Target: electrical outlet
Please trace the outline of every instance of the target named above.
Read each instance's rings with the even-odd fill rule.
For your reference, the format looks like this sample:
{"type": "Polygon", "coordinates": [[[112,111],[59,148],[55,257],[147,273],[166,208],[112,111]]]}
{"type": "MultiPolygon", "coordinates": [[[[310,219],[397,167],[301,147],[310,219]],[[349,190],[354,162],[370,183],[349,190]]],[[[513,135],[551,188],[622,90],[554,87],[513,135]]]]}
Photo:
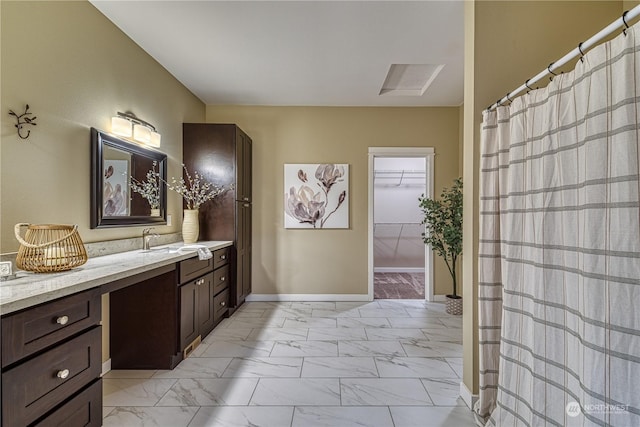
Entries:
{"type": "Polygon", "coordinates": [[[12,264],[9,260],[9,262],[0,262],[0,276],[8,276],[12,274],[12,264]]]}
{"type": "Polygon", "coordinates": [[[171,214],[167,214],[167,226],[171,226],[172,224],[172,216],[171,214]]]}

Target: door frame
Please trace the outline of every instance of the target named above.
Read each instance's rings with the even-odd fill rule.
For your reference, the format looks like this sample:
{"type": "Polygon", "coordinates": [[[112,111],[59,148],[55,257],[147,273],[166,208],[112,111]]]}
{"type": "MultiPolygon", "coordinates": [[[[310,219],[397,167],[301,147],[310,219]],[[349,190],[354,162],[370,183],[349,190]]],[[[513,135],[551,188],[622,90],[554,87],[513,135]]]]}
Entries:
{"type": "MultiPolygon", "coordinates": [[[[434,189],[434,161],[435,151],[433,147],[369,147],[368,150],[368,298],[371,302],[374,298],[374,179],[375,157],[405,157],[424,158],[426,167],[425,182],[425,197],[433,197],[434,189]]],[[[434,286],[433,253],[430,245],[425,245],[425,301],[434,301],[434,286]]]]}

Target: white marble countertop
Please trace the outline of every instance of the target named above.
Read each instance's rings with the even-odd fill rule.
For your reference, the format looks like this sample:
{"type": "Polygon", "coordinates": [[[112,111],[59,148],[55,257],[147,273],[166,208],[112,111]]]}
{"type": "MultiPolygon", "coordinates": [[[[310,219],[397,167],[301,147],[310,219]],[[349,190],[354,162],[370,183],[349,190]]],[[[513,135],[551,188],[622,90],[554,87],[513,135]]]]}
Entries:
{"type": "MultiPolygon", "coordinates": [[[[177,262],[197,255],[195,250],[184,250],[178,253],[173,250],[185,245],[179,242],[167,245],[155,247],[150,251],[138,250],[91,258],[82,266],[60,273],[33,273],[19,270],[15,279],[0,282],[0,316],[82,291],[91,289],[121,279],[177,262]]],[[[233,245],[231,241],[203,241],[195,244],[208,246],[212,251],[233,245]]]]}

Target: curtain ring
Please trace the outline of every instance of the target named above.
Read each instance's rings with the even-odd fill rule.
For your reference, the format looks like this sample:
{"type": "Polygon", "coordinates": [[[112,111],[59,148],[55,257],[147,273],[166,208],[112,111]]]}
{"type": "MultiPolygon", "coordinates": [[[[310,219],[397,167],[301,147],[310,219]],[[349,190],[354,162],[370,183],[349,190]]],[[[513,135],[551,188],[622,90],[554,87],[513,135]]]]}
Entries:
{"type": "Polygon", "coordinates": [[[558,75],[552,71],[551,68],[551,67],[554,63],[552,61],[547,68],[548,72],[553,75],[548,79],[552,82],[554,77],[558,75]]]}
{"type": "Polygon", "coordinates": [[[510,94],[508,91],[506,95],[506,100],[510,103],[513,101],[510,98],[510,94]]]}
{"type": "Polygon", "coordinates": [[[625,11],[622,15],[623,25],[624,23],[625,27],[623,30],[623,33],[626,37],[627,33],[626,30],[630,27],[626,21],[626,15],[627,15],[629,11],[625,11]]]}
{"type": "Polygon", "coordinates": [[[584,62],[584,52],[582,50],[583,41],[578,44],[578,49],[581,55],[580,60],[583,64],[584,62]]]}
{"type": "Polygon", "coordinates": [[[534,89],[530,87],[529,84],[529,79],[525,81],[525,85],[530,91],[534,89]]]}

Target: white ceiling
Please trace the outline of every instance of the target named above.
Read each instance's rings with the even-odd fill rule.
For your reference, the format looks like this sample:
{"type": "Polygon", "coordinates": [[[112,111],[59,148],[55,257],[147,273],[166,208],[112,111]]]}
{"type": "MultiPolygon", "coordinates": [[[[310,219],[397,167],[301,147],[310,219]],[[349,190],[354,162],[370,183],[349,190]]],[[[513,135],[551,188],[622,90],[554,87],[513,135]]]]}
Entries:
{"type": "Polygon", "coordinates": [[[90,0],[98,9],[205,103],[209,105],[371,106],[459,106],[463,99],[463,1],[154,1],[90,0]],[[379,95],[392,64],[419,64],[444,65],[423,94],[411,95],[379,95]]]}

